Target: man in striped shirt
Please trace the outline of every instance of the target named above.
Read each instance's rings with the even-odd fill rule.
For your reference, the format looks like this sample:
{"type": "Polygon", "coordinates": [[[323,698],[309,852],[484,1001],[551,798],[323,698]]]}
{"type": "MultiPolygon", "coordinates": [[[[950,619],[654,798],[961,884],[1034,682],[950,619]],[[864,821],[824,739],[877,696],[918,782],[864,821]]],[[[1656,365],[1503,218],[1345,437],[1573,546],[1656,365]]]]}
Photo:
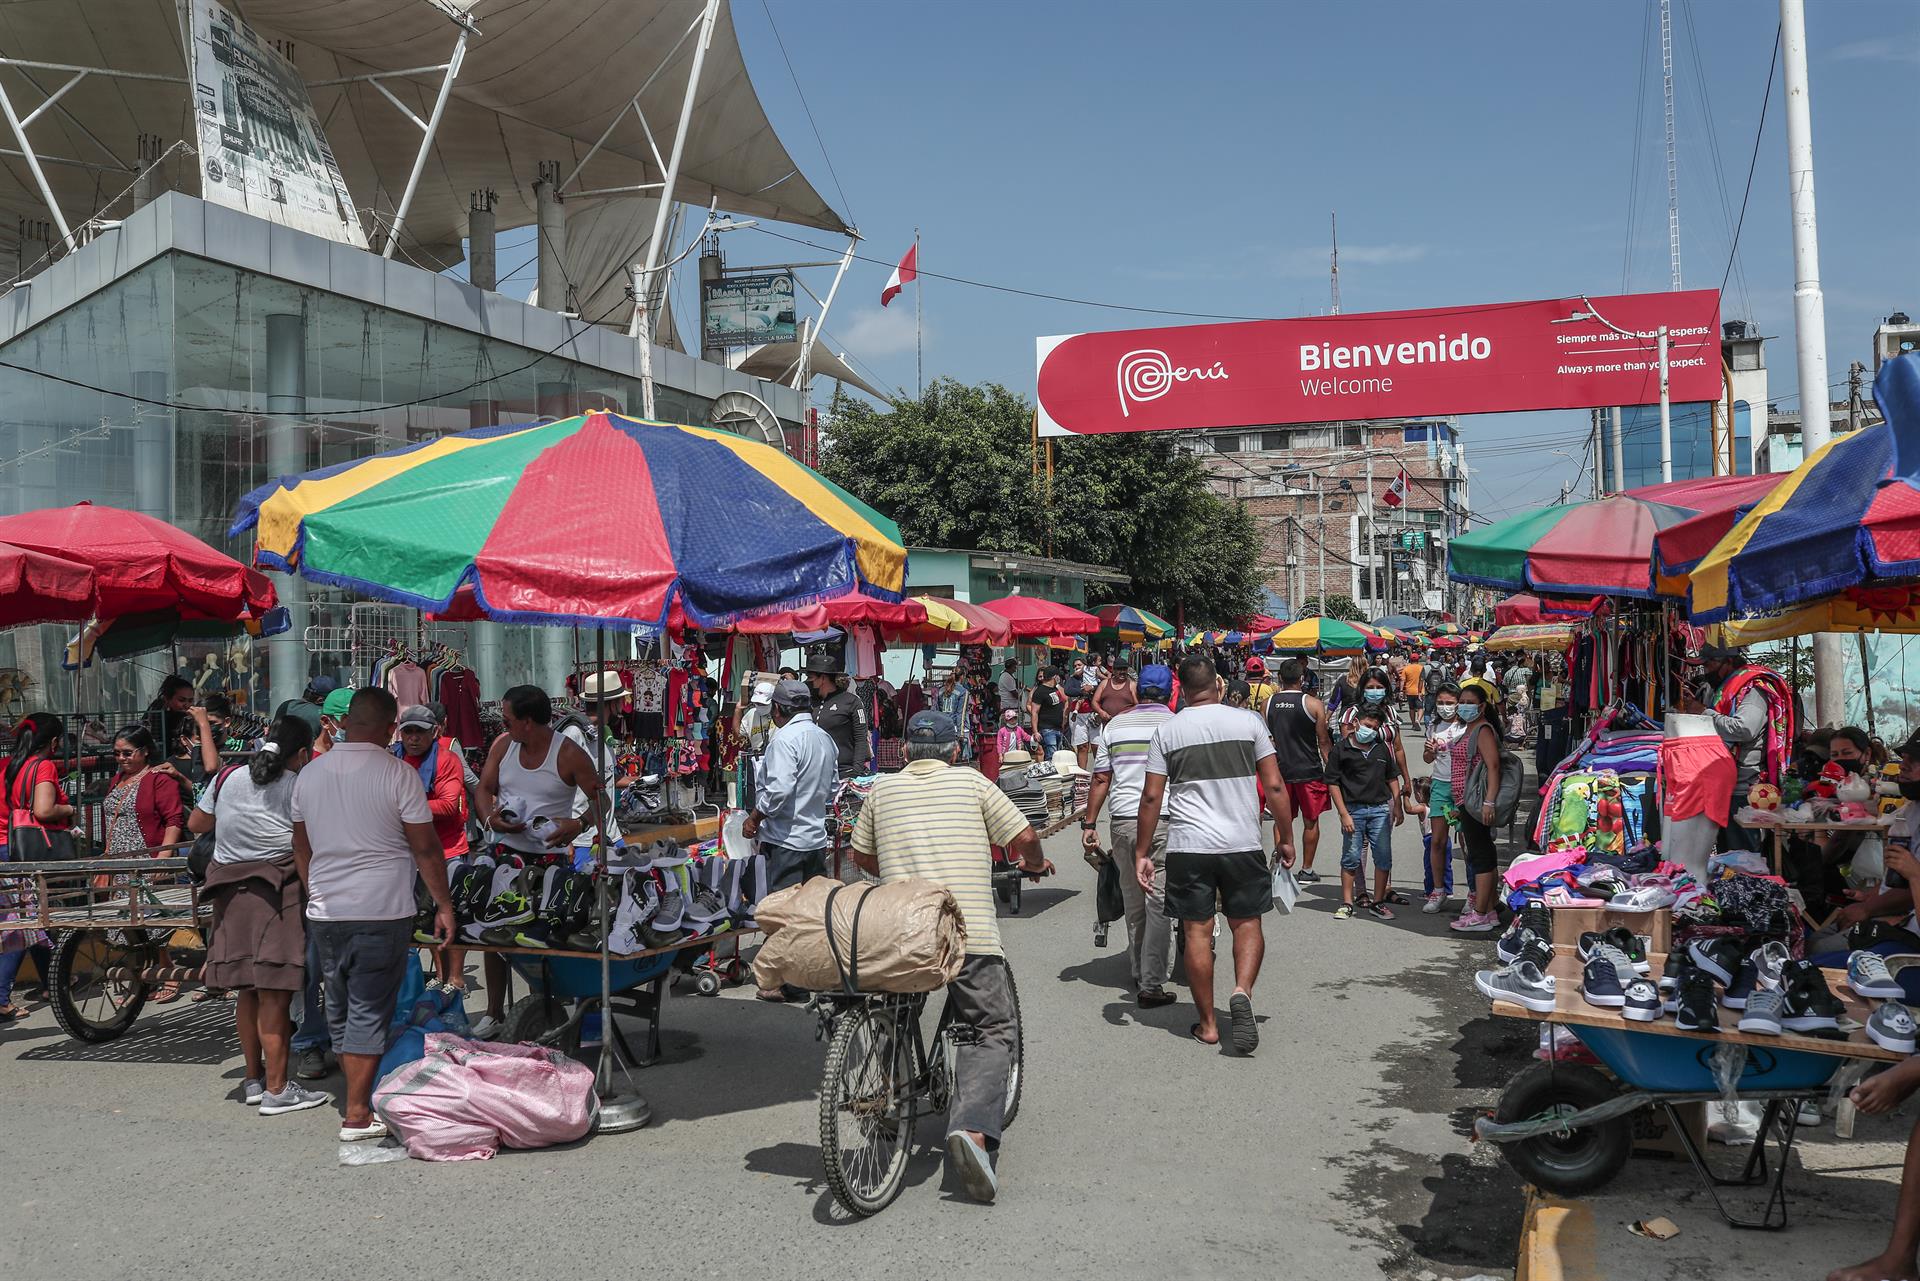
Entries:
{"type": "Polygon", "coordinates": [[[1171,923],[1165,912],[1165,828],[1156,833],[1150,846],[1155,874],[1150,886],[1142,886],[1133,862],[1139,804],[1146,777],[1146,763],[1153,735],[1173,714],[1165,704],[1171,693],[1172,675],[1167,665],[1151,664],[1141,669],[1138,685],[1139,704],[1111,718],[1098,738],[1082,832],[1084,847],[1090,851],[1099,850],[1097,818],[1104,803],[1111,801],[1109,828],[1111,857],[1121,861],[1121,885],[1125,903],[1130,970],[1137,1003],[1145,1008],[1172,1004],[1177,998],[1163,987],[1170,973],[1171,923]]]}
{"type": "Polygon", "coordinates": [[[1015,1060],[1016,1009],[998,929],[992,886],[992,844],[1007,846],[1030,877],[1050,875],[1054,870],[1027,820],[1000,789],[974,769],[959,769],[960,734],[951,717],[933,710],[914,715],[906,730],[907,766],[875,783],[851,836],[856,865],[888,882],[912,877],[946,887],[953,895],[963,916],[967,960],[946,991],[957,1022],[975,1029],[975,1037],[959,1042],[948,1122],[947,1151],[971,1196],[991,1203],[998,1190],[992,1155],[998,1149],[1008,1089],[1015,1060]]]}

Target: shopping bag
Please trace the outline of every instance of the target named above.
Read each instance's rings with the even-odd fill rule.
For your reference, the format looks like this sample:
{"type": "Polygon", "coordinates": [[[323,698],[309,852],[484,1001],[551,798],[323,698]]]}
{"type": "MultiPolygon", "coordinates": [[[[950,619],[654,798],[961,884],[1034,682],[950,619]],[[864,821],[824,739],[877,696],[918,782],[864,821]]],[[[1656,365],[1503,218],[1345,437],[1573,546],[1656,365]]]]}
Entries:
{"type": "Polygon", "coordinates": [[[1122,919],[1126,916],[1125,902],[1120,877],[1124,874],[1132,874],[1135,863],[1131,860],[1126,860],[1127,870],[1121,871],[1122,858],[1110,856],[1101,866],[1098,873],[1097,894],[1097,922],[1108,923],[1122,919]]]}
{"type": "Polygon", "coordinates": [[[1298,898],[1298,886],[1291,869],[1284,865],[1276,864],[1273,870],[1272,881],[1272,896],[1276,907],[1283,913],[1290,913],[1298,898]]]}

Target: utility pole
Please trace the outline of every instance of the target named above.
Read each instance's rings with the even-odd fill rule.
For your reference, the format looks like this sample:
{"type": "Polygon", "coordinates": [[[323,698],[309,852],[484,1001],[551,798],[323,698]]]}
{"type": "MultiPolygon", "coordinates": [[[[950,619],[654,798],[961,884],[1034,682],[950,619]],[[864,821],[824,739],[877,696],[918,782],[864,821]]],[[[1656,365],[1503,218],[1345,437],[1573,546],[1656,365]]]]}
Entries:
{"type": "Polygon", "coordinates": [[[1365,555],[1366,593],[1371,604],[1377,606],[1379,599],[1374,565],[1376,542],[1376,533],[1374,519],[1374,487],[1373,454],[1369,441],[1363,440],[1363,451],[1365,455],[1365,555]]]}
{"type": "MultiPolygon", "coordinates": [[[[1683,289],[1680,252],[1679,213],[1677,195],[1677,176],[1672,46],[1671,0],[1660,0],[1660,18],[1664,97],[1665,152],[1667,175],[1670,264],[1670,288],[1675,291],[1683,289]]],[[[1663,475],[1663,480],[1671,480],[1670,475],[1663,475]]]]}
{"type": "Polygon", "coordinates": [[[1339,278],[1337,235],[1337,213],[1329,213],[1332,231],[1332,245],[1330,278],[1331,294],[1331,314],[1339,316],[1341,308],[1339,278]]]}
{"type": "MultiPolygon", "coordinates": [[[[1872,687],[1872,667],[1866,633],[1861,631],[1856,633],[1859,660],[1861,665],[1862,687],[1866,724],[1869,735],[1877,735],[1877,730],[1872,687]]],[[[1850,435],[1859,431],[1863,414],[1863,386],[1866,369],[1862,362],[1855,361],[1850,364],[1849,375],[1848,418],[1850,435]]]]}
{"type": "MultiPolygon", "coordinates": [[[[1779,0],[1795,281],[1794,299],[1797,366],[1804,454],[1810,456],[1831,439],[1823,292],[1820,279],[1804,0],[1779,0]]],[[[1821,633],[1813,636],[1816,718],[1823,727],[1843,724],[1846,697],[1844,652],[1839,635],[1821,633]]]]}

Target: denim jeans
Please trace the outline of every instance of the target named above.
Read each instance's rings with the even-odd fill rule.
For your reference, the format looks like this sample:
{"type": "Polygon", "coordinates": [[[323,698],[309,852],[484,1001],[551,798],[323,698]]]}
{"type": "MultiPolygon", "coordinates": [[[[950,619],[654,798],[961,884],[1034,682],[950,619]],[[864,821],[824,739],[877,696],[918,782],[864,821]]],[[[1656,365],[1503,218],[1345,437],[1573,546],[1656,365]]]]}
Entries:
{"type": "Polygon", "coordinates": [[[27,947],[0,953],[0,1006],[10,1004],[17,974],[30,951],[33,955],[40,983],[45,986],[51,961],[51,948],[44,944],[33,944],[27,947]]]}
{"type": "MultiPolygon", "coordinates": [[[[1435,889],[1431,856],[1432,834],[1430,830],[1422,833],[1423,855],[1423,892],[1430,895],[1435,889]]],[[[1452,852],[1449,846],[1448,858],[1444,866],[1444,875],[1442,888],[1450,894],[1454,888],[1454,877],[1452,852]]]]}
{"type": "Polygon", "coordinates": [[[1065,732],[1059,729],[1041,728],[1040,735],[1042,750],[1044,754],[1043,759],[1050,762],[1054,752],[1060,749],[1065,743],[1065,732]]]}
{"type": "Polygon", "coordinates": [[[332,1050],[332,1041],[322,997],[323,974],[316,931],[308,929],[306,941],[306,986],[297,1020],[297,1028],[291,1040],[291,1050],[297,1054],[311,1049],[332,1050]]]}
{"type": "Polygon", "coordinates": [[[1366,853],[1370,848],[1376,871],[1389,872],[1392,866],[1390,842],[1391,813],[1388,804],[1348,806],[1354,829],[1351,834],[1343,834],[1341,865],[1343,872],[1363,873],[1366,853]]]}

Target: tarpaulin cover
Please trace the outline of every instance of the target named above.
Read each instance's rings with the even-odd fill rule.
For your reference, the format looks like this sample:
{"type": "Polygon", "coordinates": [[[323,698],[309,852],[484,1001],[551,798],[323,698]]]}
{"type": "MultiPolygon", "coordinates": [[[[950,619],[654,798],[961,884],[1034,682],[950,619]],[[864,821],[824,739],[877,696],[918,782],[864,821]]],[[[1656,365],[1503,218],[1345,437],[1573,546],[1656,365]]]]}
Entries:
{"type": "Polygon", "coordinates": [[[941,644],[980,644],[1003,646],[1012,642],[1013,634],[1009,621],[993,610],[966,602],[934,597],[918,596],[910,598],[925,609],[928,618],[921,624],[884,629],[889,640],[941,644]]]}
{"type": "Polygon", "coordinates": [[[1449,548],[1449,576],[1455,580],[1513,591],[1529,590],[1567,595],[1613,595],[1653,600],[1659,593],[1655,577],[1654,543],[1657,533],[1708,513],[1721,513],[1730,528],[1738,513],[1772,488],[1779,477],[1767,474],[1682,480],[1635,489],[1595,501],[1552,506],[1525,513],[1454,538],[1449,548]]]}
{"type": "Polygon", "coordinates": [[[1510,625],[1499,628],[1486,639],[1483,647],[1491,651],[1522,650],[1563,650],[1572,644],[1576,625],[1569,623],[1554,624],[1510,625]]]}
{"type": "Polygon", "coordinates": [[[861,590],[884,600],[901,599],[907,558],[897,526],[776,448],[725,431],[660,423],[597,411],[552,422],[476,429],[270,483],[245,496],[236,514],[234,533],[258,526],[256,563],[398,603],[436,611],[448,608],[460,587],[471,583],[479,609],[495,621],[662,628],[678,605],[694,626],[718,628],[754,614],[788,610],[861,590]]]}
{"type": "Polygon", "coordinates": [[[1496,626],[1537,625],[1558,620],[1588,617],[1605,603],[1599,596],[1583,600],[1573,599],[1544,598],[1530,593],[1521,593],[1496,603],[1493,610],[1496,626]]]}

